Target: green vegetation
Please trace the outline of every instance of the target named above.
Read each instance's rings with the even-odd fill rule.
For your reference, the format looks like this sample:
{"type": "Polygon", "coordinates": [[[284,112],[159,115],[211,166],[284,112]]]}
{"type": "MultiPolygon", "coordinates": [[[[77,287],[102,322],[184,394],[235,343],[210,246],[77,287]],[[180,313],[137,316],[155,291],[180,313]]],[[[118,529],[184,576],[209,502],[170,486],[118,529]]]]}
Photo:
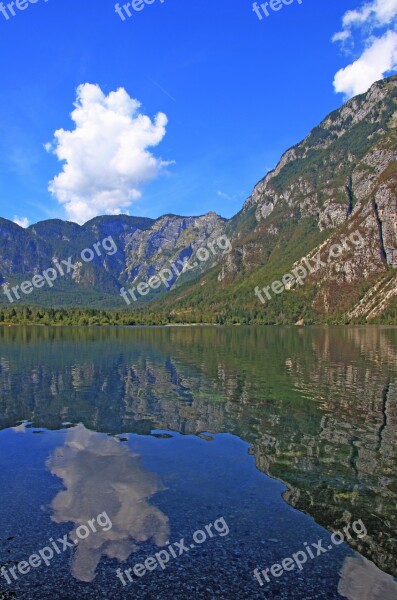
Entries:
{"type": "Polygon", "coordinates": [[[86,326],[100,326],[123,325],[129,326],[137,324],[146,325],[157,325],[168,324],[167,316],[143,311],[138,314],[133,314],[126,311],[76,308],[62,308],[58,309],[42,307],[16,306],[18,307],[4,307],[0,308],[0,325],[30,324],[43,325],[86,326]]]}

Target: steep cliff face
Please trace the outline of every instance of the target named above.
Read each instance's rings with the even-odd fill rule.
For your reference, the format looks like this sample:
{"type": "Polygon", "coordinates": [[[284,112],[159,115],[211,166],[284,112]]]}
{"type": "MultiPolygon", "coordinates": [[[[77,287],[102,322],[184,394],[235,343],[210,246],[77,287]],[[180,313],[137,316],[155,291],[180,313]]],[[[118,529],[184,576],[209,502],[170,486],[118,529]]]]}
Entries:
{"type": "MultiPolygon", "coordinates": [[[[275,169],[256,185],[240,212],[229,222],[227,230],[232,239],[233,249],[223,260],[217,275],[217,283],[226,297],[245,307],[250,322],[291,322],[305,320],[341,319],[346,321],[378,319],[386,314],[394,314],[397,306],[397,139],[397,76],[374,83],[367,93],[352,99],[340,109],[332,113],[301,142],[286,152],[275,169]],[[280,280],[306,258],[312,260],[322,255],[321,268],[308,272],[303,285],[291,285],[287,291],[263,305],[254,297],[253,290],[280,280]],[[348,235],[360,235],[363,243],[346,247],[344,241],[348,235]],[[334,245],[341,244],[344,250],[338,257],[334,245]]],[[[213,298],[209,300],[213,310],[220,313],[215,283],[212,287],[213,298]]],[[[193,295],[195,302],[200,304],[204,299],[197,287],[193,295]]]]}
{"type": "MultiPolygon", "coordinates": [[[[276,169],[265,177],[255,188],[243,208],[239,220],[243,223],[249,213],[254,213],[255,225],[252,232],[246,232],[237,224],[235,251],[236,262],[242,261],[246,270],[271,260],[272,254],[283,241],[286,221],[293,220],[297,226],[305,220],[313,221],[318,232],[324,232],[329,241],[311,249],[312,256],[321,250],[326,253],[332,245],[339,242],[345,231],[360,231],[365,243],[353,253],[332,260],[319,274],[308,278],[306,285],[315,285],[318,290],[311,303],[316,313],[326,315],[347,308],[335,292],[339,288],[341,293],[345,292],[353,306],[348,313],[350,317],[377,316],[396,293],[397,276],[390,276],[388,268],[397,266],[397,79],[393,77],[373,85],[367,94],[352,99],[341,109],[331,114],[302,142],[285,153],[276,169]],[[367,300],[360,298],[363,284],[369,288],[367,300]],[[258,257],[257,263],[249,261],[252,254],[258,257]],[[264,246],[262,242],[264,237],[268,243],[264,246]]],[[[225,265],[223,277],[229,268],[225,265]]],[[[234,273],[232,264],[229,272],[234,273]]]]}
{"type": "Polygon", "coordinates": [[[352,99],[341,109],[331,114],[300,143],[286,152],[277,167],[256,185],[242,210],[243,214],[254,207],[256,221],[267,220],[280,202],[303,218],[312,216],[316,217],[319,229],[332,228],[342,224],[349,217],[357,203],[364,202],[377,186],[379,177],[397,158],[396,137],[397,115],[397,76],[374,84],[368,93],[352,99]]]}
{"type": "MultiPolygon", "coordinates": [[[[139,280],[146,281],[158,270],[169,268],[171,263],[176,263],[188,259],[200,248],[217,239],[224,233],[225,221],[213,211],[204,216],[183,218],[167,215],[155,221],[151,227],[143,232],[137,231],[128,235],[125,241],[125,266],[121,274],[121,280],[128,284],[139,280]]],[[[215,254],[208,265],[202,265],[201,272],[219,261],[222,256],[215,254]]],[[[197,269],[196,276],[200,273],[197,269]]]]}

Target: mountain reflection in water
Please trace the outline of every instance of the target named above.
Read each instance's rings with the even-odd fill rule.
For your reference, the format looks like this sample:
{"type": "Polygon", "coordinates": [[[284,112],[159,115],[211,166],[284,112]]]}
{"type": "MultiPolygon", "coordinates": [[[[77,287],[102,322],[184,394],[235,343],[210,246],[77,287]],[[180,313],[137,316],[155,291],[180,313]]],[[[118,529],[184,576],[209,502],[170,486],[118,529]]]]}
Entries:
{"type": "MultiPolygon", "coordinates": [[[[259,469],[285,482],[289,489],[284,496],[291,505],[311,515],[320,524],[331,530],[338,530],[358,518],[362,519],[369,533],[369,538],[349,542],[384,571],[397,576],[395,545],[397,526],[397,329],[384,327],[252,328],[214,328],[142,328],[132,329],[0,328],[0,425],[6,428],[28,419],[36,426],[59,429],[63,422],[82,423],[91,430],[112,433],[131,432],[149,434],[153,429],[170,430],[182,433],[227,432],[238,436],[250,443],[259,469]]],[[[100,484],[99,477],[90,464],[91,459],[107,470],[111,461],[134,465],[135,458],[123,453],[121,445],[110,443],[102,445],[104,456],[94,454],[90,445],[90,434],[79,428],[82,448],[66,445],[64,459],[52,458],[52,469],[65,480],[66,492],[78,506],[81,487],[90,496],[90,487],[78,473],[78,469],[86,469],[86,479],[93,478],[92,487],[100,484]]],[[[136,479],[121,480],[115,469],[111,513],[116,516],[126,492],[122,485],[136,486],[136,479]]],[[[58,500],[54,507],[57,518],[66,519],[71,515],[77,526],[80,510],[62,515],[63,500],[58,500]]],[[[135,522],[131,514],[131,541],[117,540],[122,547],[111,550],[122,555],[133,543],[135,522]]],[[[141,474],[144,497],[156,491],[156,483],[141,474]]],[[[79,569],[80,576],[92,577],[96,559],[79,569]]],[[[158,543],[166,537],[166,516],[156,515],[164,527],[158,543]]],[[[93,518],[96,504],[83,510],[84,518],[93,518]]],[[[96,555],[107,552],[105,540],[96,555]]]]}

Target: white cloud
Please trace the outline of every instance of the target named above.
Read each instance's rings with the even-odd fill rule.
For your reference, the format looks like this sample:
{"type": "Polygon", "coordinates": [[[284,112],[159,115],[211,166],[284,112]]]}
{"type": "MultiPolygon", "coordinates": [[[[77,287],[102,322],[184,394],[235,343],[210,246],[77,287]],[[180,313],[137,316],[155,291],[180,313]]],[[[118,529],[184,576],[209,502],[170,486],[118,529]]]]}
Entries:
{"type": "Polygon", "coordinates": [[[360,58],[345,68],[337,72],[334,79],[334,88],[337,93],[343,93],[349,98],[368,90],[373,83],[383,78],[386,73],[397,70],[397,33],[389,31],[382,37],[375,39],[370,47],[365,50],[360,58]]]}
{"type": "Polygon", "coordinates": [[[332,41],[345,43],[349,41],[353,47],[362,46],[361,55],[357,56],[356,60],[336,73],[334,80],[334,88],[337,93],[343,93],[348,98],[368,90],[373,83],[387,75],[397,71],[397,0],[374,0],[365,3],[357,9],[347,11],[344,15],[342,21],[343,29],[332,37],[332,41]]]}
{"type": "Polygon", "coordinates": [[[22,217],[14,216],[13,222],[23,228],[27,228],[29,226],[29,222],[28,218],[24,217],[22,217]]]}
{"type": "Polygon", "coordinates": [[[338,41],[342,42],[350,38],[351,36],[351,32],[347,30],[344,30],[333,35],[332,40],[334,42],[338,42],[338,41]]]}
{"type": "Polygon", "coordinates": [[[397,0],[372,0],[374,1],[365,4],[357,10],[350,10],[346,12],[343,18],[343,25],[344,29],[354,26],[360,25],[370,20],[373,26],[389,25],[394,19],[397,13],[397,0]]]}
{"type": "Polygon", "coordinates": [[[100,214],[118,214],[129,207],[132,202],[140,197],[145,183],[157,177],[164,166],[168,164],[155,156],[147,149],[158,145],[166,134],[167,116],[163,113],[158,113],[153,120],[139,111],[141,104],[135,99],[131,98],[123,87],[105,96],[98,85],[84,83],[77,88],[77,97],[71,117],[75,124],[75,129],[71,131],[60,129],[55,132],[53,144],[45,144],[46,151],[53,151],[60,161],[64,162],[62,170],[49,184],[49,190],[64,207],[70,220],[82,223],[100,214]]]}

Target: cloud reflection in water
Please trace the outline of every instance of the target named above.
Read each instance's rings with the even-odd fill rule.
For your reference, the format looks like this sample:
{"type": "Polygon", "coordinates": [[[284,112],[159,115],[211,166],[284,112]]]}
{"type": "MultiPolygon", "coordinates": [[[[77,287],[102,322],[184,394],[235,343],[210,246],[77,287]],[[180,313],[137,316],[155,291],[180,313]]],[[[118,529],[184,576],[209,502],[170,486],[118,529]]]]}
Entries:
{"type": "Polygon", "coordinates": [[[97,533],[91,533],[87,539],[79,542],[73,558],[72,569],[73,576],[80,581],[89,582],[94,579],[96,569],[102,556],[123,561],[138,548],[137,543],[152,539],[157,546],[164,546],[169,539],[169,524],[167,516],[157,508],[149,503],[148,499],[164,488],[157,476],[144,470],[139,456],[114,439],[88,430],[84,426],[80,425],[68,431],[64,446],[57,448],[48,459],[47,466],[52,474],[62,479],[66,489],[58,493],[51,504],[53,511],[52,520],[58,523],[73,522],[75,526],[69,535],[71,540],[76,540],[76,529],[101,513],[106,512],[114,526],[107,532],[97,526],[97,533]]]}

